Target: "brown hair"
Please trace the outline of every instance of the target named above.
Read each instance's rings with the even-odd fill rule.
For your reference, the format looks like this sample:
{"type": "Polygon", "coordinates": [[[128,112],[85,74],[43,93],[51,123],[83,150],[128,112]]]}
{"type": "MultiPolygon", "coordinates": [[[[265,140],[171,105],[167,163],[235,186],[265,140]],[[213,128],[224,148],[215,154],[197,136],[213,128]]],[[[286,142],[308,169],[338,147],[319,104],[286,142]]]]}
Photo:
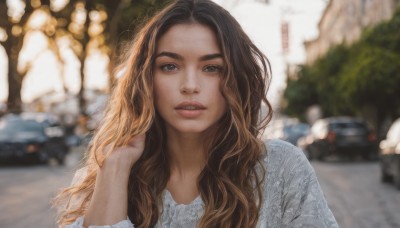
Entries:
{"type": "Polygon", "coordinates": [[[163,149],[166,145],[166,135],[162,120],[155,109],[154,104],[152,71],[157,41],[171,26],[183,23],[199,23],[212,29],[215,33],[222,51],[225,64],[222,78],[221,91],[228,104],[227,113],[217,123],[218,130],[209,139],[205,148],[207,152],[207,162],[198,179],[198,186],[205,210],[198,227],[256,227],[262,195],[262,185],[265,173],[262,163],[266,148],[260,139],[262,132],[272,115],[271,106],[266,96],[270,80],[270,66],[268,60],[246,35],[238,23],[226,10],[209,0],[177,0],[151,19],[137,35],[124,61],[120,67],[124,72],[113,92],[106,110],[105,117],[95,135],[86,164],[88,173],[83,182],[64,190],[58,197],[58,202],[63,202],[76,196],[82,197],[78,206],[63,211],[60,216],[60,224],[70,223],[83,215],[93,193],[98,166],[108,155],[102,153],[104,147],[109,144],[113,147],[125,145],[133,136],[146,133],[145,149],[141,157],[132,168],[128,186],[128,216],[134,222],[136,227],[150,227],[156,225],[161,209],[162,193],[166,187],[169,176],[168,156],[163,149]],[[262,103],[268,107],[266,115],[260,116],[262,103]]]}

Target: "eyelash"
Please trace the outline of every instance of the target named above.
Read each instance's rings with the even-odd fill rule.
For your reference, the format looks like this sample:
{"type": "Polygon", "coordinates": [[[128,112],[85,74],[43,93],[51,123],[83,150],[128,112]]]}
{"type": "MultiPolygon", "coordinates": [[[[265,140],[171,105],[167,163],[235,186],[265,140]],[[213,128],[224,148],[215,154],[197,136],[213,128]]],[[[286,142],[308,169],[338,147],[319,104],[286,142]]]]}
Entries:
{"type": "MultiPolygon", "coordinates": [[[[203,71],[206,72],[213,73],[218,72],[218,73],[222,71],[223,69],[223,67],[219,65],[208,65],[204,67],[203,66],[203,71]],[[214,69],[210,71],[209,67],[210,68],[214,68],[214,69]]],[[[159,67],[160,69],[160,70],[168,72],[175,71],[173,70],[180,69],[174,64],[164,64],[159,67]],[[174,67],[174,69],[167,69],[170,67],[174,67]]]]}
{"type": "Polygon", "coordinates": [[[215,73],[213,72],[218,72],[218,73],[222,72],[223,68],[222,66],[218,65],[208,65],[203,68],[204,70],[211,67],[216,69],[214,69],[214,71],[207,71],[205,72],[215,73]]]}
{"type": "Polygon", "coordinates": [[[167,68],[172,66],[177,69],[179,68],[174,64],[164,64],[159,67],[160,69],[160,70],[168,72],[174,71],[170,69],[167,69],[167,68]]]}

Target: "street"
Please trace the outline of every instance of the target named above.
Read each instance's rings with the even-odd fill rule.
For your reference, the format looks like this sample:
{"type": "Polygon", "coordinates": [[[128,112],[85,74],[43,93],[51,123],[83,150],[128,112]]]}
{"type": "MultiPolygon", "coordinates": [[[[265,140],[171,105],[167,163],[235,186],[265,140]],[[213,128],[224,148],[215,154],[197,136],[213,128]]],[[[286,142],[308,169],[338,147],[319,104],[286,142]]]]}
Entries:
{"type": "Polygon", "coordinates": [[[324,163],[318,162],[312,162],[317,174],[320,183],[326,197],[329,205],[340,227],[345,228],[396,228],[400,227],[400,191],[390,184],[384,184],[380,182],[380,167],[378,162],[364,162],[360,161],[340,163],[342,162],[331,162],[324,163]]]}
{"type": "Polygon", "coordinates": [[[59,189],[68,186],[71,182],[73,176],[73,172],[79,163],[80,151],[73,151],[67,158],[65,166],[59,166],[55,164],[45,165],[12,165],[0,166],[0,228],[25,228],[29,227],[36,228],[51,228],[56,227],[56,210],[51,207],[51,201],[56,195],[59,189]]]}
{"type": "MultiPolygon", "coordinates": [[[[340,227],[345,228],[391,228],[400,227],[400,192],[391,185],[380,183],[380,170],[378,162],[338,162],[332,161],[327,163],[312,162],[325,195],[340,227]]],[[[69,185],[79,159],[79,152],[73,152],[68,158],[66,166],[60,167],[56,165],[6,166],[0,166],[0,227],[17,228],[35,227],[40,228],[55,227],[55,210],[50,207],[50,201],[56,194],[59,189],[69,185]]]]}

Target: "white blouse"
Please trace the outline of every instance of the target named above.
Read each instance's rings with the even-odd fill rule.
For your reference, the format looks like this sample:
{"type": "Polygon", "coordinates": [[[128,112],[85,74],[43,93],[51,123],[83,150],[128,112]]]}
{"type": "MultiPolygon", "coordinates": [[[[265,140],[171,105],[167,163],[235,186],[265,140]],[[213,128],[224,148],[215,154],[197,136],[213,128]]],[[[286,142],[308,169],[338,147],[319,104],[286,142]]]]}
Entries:
{"type": "MultiPolygon", "coordinates": [[[[268,140],[266,143],[267,152],[264,161],[266,172],[266,176],[263,193],[262,204],[257,225],[258,228],[276,228],[281,227],[334,228],[338,227],[335,219],[327,204],[314,171],[308,160],[300,149],[288,143],[278,140],[268,140]]],[[[163,210],[155,227],[158,228],[181,228],[196,227],[204,212],[204,203],[199,195],[191,204],[180,204],[176,203],[169,192],[165,190],[163,196],[163,210]]],[[[128,219],[121,221],[116,224],[107,226],[89,226],[89,228],[134,228],[133,222],[128,219]]],[[[83,228],[83,223],[84,217],[82,216],[72,224],[65,226],[67,228],[83,228]]],[[[74,178],[76,180],[82,180],[85,174],[84,170],[78,170],[74,178]]]]}

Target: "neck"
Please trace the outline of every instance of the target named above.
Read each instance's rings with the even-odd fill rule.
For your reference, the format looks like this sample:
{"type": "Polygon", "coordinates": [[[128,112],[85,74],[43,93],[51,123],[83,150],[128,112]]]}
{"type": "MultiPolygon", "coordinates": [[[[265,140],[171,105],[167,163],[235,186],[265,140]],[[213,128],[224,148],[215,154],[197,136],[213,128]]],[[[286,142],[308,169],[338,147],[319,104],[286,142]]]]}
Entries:
{"type": "Polygon", "coordinates": [[[204,150],[204,137],[200,134],[188,134],[172,132],[167,132],[168,136],[167,149],[169,157],[171,174],[177,174],[183,177],[183,174],[195,173],[199,174],[203,168],[206,161],[206,154],[204,150]]]}

